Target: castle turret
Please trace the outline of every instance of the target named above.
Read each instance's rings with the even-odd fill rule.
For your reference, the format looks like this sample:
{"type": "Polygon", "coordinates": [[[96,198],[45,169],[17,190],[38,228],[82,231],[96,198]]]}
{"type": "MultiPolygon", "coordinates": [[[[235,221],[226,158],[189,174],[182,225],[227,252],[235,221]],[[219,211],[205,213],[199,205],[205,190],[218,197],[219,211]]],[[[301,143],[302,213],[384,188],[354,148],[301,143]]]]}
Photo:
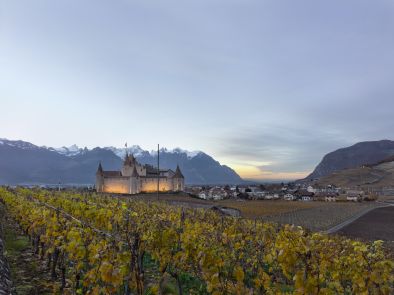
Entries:
{"type": "Polygon", "coordinates": [[[123,163],[122,174],[124,176],[131,176],[133,169],[134,168],[136,164],[136,160],[134,156],[131,154],[130,156],[126,151],[126,155],[123,163]]]}
{"type": "Polygon", "coordinates": [[[99,164],[99,165],[96,172],[96,175],[102,175],[103,173],[103,169],[100,161],[99,164]]]}
{"type": "Polygon", "coordinates": [[[184,189],[184,177],[179,167],[179,165],[178,164],[175,173],[172,178],[173,178],[173,190],[176,191],[183,191],[184,189]]]}
{"type": "Polygon", "coordinates": [[[135,194],[139,192],[140,192],[140,183],[139,176],[140,176],[137,171],[136,166],[134,165],[130,178],[130,194],[135,194]]]}
{"type": "Polygon", "coordinates": [[[184,179],[184,177],[179,167],[179,166],[178,164],[174,175],[173,174],[173,178],[179,178],[184,179]]]}
{"type": "Polygon", "coordinates": [[[96,172],[96,191],[98,192],[102,192],[103,190],[104,183],[103,176],[103,169],[101,163],[102,162],[100,162],[96,172]]]}
{"type": "Polygon", "coordinates": [[[135,165],[135,158],[133,154],[129,155],[126,151],[126,155],[124,161],[124,166],[131,166],[135,165]]]}

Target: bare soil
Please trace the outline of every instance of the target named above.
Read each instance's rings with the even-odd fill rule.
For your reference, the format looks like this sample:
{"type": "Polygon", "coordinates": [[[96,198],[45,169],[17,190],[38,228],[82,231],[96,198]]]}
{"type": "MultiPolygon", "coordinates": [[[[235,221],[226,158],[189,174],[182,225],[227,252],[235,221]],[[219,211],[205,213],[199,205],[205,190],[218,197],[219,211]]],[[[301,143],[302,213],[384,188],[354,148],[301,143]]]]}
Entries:
{"type": "Polygon", "coordinates": [[[374,209],[340,230],[336,233],[349,237],[366,241],[370,241],[381,240],[385,241],[388,248],[394,253],[394,206],[385,207],[374,209]]]}

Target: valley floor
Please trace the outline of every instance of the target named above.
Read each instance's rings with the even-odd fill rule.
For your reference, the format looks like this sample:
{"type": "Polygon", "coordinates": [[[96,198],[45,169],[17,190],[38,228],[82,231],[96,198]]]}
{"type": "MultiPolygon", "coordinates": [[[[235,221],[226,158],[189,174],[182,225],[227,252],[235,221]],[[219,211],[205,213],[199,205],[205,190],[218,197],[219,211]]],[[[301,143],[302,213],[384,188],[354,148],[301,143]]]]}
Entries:
{"type": "MultiPolygon", "coordinates": [[[[307,228],[314,231],[325,231],[353,217],[361,214],[375,208],[383,206],[381,203],[371,202],[333,202],[313,201],[309,202],[297,201],[271,200],[234,200],[234,199],[214,201],[198,199],[182,194],[164,194],[159,196],[159,200],[174,205],[197,208],[203,208],[208,209],[214,207],[234,209],[238,213],[233,215],[253,219],[261,219],[266,221],[284,224],[293,224],[307,228]]],[[[140,195],[130,197],[146,201],[158,201],[157,195],[152,194],[140,195]]]]}

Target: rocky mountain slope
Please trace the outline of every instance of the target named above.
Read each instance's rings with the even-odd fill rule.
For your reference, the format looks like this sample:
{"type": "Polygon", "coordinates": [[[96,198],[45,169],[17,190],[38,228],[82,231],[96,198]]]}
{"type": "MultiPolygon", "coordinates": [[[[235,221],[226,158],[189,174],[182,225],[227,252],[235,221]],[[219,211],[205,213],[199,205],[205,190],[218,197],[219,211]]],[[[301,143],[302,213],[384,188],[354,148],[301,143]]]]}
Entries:
{"type": "MultiPolygon", "coordinates": [[[[95,180],[95,174],[99,161],[105,170],[120,170],[122,163],[122,158],[126,149],[110,147],[89,149],[75,146],[58,148],[40,147],[28,142],[0,139],[0,184],[56,184],[60,182],[64,184],[93,184],[95,180]]],[[[190,152],[179,149],[172,150],[160,149],[160,167],[174,169],[178,163],[185,177],[186,184],[201,184],[242,183],[243,181],[235,171],[228,167],[221,164],[208,155],[202,152],[190,152]]],[[[138,146],[133,146],[129,150],[134,153],[139,162],[156,165],[157,161],[157,153],[145,151],[138,146]]]]}
{"type": "Polygon", "coordinates": [[[305,179],[309,180],[321,178],[329,175],[336,171],[340,171],[344,169],[356,168],[364,165],[377,163],[391,156],[394,156],[394,141],[386,140],[377,141],[361,142],[349,147],[343,148],[330,153],[326,155],[311,174],[305,179]]]}

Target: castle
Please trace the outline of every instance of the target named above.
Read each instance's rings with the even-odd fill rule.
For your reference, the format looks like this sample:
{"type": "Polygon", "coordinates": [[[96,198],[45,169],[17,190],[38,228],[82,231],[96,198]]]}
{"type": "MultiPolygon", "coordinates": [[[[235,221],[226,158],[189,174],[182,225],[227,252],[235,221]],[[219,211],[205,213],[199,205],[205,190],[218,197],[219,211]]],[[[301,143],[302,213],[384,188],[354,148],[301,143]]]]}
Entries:
{"type": "Polygon", "coordinates": [[[175,192],[184,190],[184,178],[179,167],[177,167],[175,172],[170,169],[157,171],[159,170],[150,165],[140,165],[133,155],[126,154],[121,171],[104,171],[100,162],[96,174],[96,188],[97,192],[132,194],[136,194],[142,192],[156,192],[158,188],[158,180],[159,182],[159,190],[162,192],[175,191],[175,192]]]}

